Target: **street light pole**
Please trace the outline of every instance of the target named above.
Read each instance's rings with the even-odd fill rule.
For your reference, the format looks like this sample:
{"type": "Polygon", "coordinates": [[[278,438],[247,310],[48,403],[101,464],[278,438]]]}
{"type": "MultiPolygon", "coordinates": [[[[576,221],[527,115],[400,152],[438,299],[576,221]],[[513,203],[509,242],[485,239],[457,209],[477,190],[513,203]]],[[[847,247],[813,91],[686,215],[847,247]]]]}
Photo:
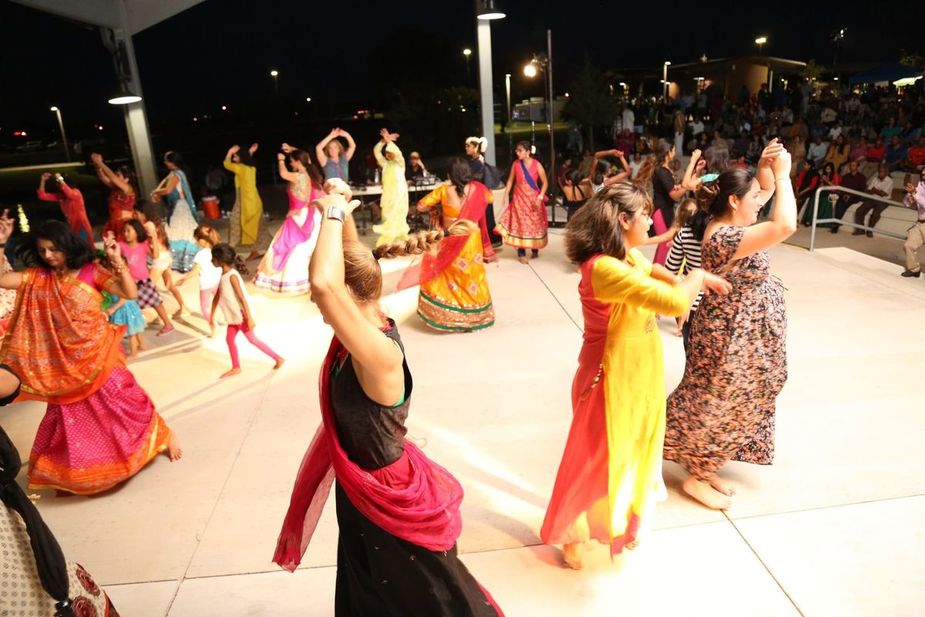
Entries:
{"type": "Polygon", "coordinates": [[[672,63],[669,61],[665,61],[663,64],[663,102],[667,103],[668,97],[668,86],[667,73],[668,67],[672,63]]]}
{"type": "Polygon", "coordinates": [[[67,161],[70,162],[70,153],[65,131],[63,123],[62,116],[60,110],[57,106],[52,106],[49,110],[56,113],[59,128],[62,138],[63,145],[67,161]]]}
{"type": "Polygon", "coordinates": [[[508,136],[509,147],[508,154],[509,158],[513,150],[513,135],[511,126],[512,122],[511,90],[511,74],[506,72],[505,77],[506,100],[507,106],[507,114],[506,132],[508,136]]]}
{"type": "Polygon", "coordinates": [[[270,71],[270,75],[273,79],[274,89],[274,95],[278,97],[279,93],[278,88],[278,76],[279,74],[277,70],[274,69],[270,71]]]}
{"type": "Polygon", "coordinates": [[[551,30],[547,30],[547,56],[546,69],[548,100],[547,107],[547,122],[549,138],[549,150],[550,164],[548,170],[547,177],[553,179],[549,184],[549,201],[552,205],[552,226],[556,227],[556,211],[555,196],[557,184],[555,180],[556,176],[555,161],[554,130],[553,126],[554,118],[553,78],[552,63],[552,35],[551,30]]]}
{"type": "Polygon", "coordinates": [[[465,57],[466,63],[466,68],[467,86],[471,80],[470,59],[472,52],[471,48],[466,48],[462,50],[465,57]]]}

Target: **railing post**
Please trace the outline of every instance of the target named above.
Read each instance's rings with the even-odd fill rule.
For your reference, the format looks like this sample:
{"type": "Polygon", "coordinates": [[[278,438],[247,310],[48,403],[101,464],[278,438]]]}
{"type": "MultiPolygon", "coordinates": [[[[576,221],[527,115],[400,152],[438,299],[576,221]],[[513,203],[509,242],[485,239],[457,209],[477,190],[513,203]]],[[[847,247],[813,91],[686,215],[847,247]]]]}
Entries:
{"type": "Polygon", "coordinates": [[[819,199],[821,188],[818,188],[815,192],[814,196],[812,222],[810,244],[809,249],[810,253],[814,251],[814,246],[818,213],[819,199]]]}

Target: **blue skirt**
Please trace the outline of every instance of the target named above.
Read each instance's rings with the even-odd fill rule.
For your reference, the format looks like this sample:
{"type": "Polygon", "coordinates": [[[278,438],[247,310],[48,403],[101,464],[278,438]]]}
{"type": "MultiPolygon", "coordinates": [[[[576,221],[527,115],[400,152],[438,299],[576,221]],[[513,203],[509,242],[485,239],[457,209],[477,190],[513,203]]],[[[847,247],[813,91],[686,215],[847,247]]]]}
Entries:
{"type": "Polygon", "coordinates": [[[138,303],[134,300],[126,300],[122,306],[117,310],[113,314],[110,318],[111,323],[119,325],[125,325],[127,328],[127,335],[134,335],[139,334],[145,330],[145,321],[138,303]]]}

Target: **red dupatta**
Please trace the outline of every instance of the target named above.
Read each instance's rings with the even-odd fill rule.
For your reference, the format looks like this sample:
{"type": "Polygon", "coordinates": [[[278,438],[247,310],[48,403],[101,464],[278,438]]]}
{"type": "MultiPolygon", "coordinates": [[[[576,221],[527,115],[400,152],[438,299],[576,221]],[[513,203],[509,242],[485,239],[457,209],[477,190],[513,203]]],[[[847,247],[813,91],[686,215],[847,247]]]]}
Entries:
{"type": "MultiPolygon", "coordinates": [[[[462,251],[471,234],[462,235],[446,235],[440,243],[437,255],[425,254],[422,259],[421,263],[411,267],[404,273],[398,284],[397,290],[402,290],[415,285],[422,284],[434,279],[453,263],[462,251]]],[[[484,184],[472,180],[469,194],[456,220],[464,219],[478,224],[483,242],[483,250],[491,248],[485,217],[485,210],[489,200],[486,195],[492,194],[484,184]]]]}
{"type": "Polygon", "coordinates": [[[431,461],[411,442],[405,441],[403,456],[387,467],[372,471],[362,469],[350,460],[339,442],[330,395],[332,370],[338,355],[344,348],[338,338],[334,337],[320,373],[319,383],[322,424],[318,429],[301,464],[273,559],[281,567],[292,572],[298,566],[316,527],[335,477],[354,506],[370,521],[392,535],[432,551],[448,550],[453,547],[461,531],[460,505],[463,497],[462,487],[448,471],[431,461]]]}

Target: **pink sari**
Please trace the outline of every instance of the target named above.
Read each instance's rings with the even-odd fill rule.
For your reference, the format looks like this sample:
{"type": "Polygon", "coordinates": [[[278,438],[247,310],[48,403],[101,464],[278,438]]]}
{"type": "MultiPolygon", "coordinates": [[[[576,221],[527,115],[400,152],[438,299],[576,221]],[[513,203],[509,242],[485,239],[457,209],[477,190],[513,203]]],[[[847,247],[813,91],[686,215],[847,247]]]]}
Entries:
{"type": "Polygon", "coordinates": [[[300,226],[296,221],[293,214],[306,207],[310,207],[311,202],[321,196],[321,192],[310,183],[310,194],[308,200],[300,200],[290,188],[288,192],[289,202],[289,212],[273,244],[273,270],[280,271],[284,269],[293,250],[296,246],[308,240],[314,230],[314,218],[311,211],[308,212],[305,220],[300,226]]]}

